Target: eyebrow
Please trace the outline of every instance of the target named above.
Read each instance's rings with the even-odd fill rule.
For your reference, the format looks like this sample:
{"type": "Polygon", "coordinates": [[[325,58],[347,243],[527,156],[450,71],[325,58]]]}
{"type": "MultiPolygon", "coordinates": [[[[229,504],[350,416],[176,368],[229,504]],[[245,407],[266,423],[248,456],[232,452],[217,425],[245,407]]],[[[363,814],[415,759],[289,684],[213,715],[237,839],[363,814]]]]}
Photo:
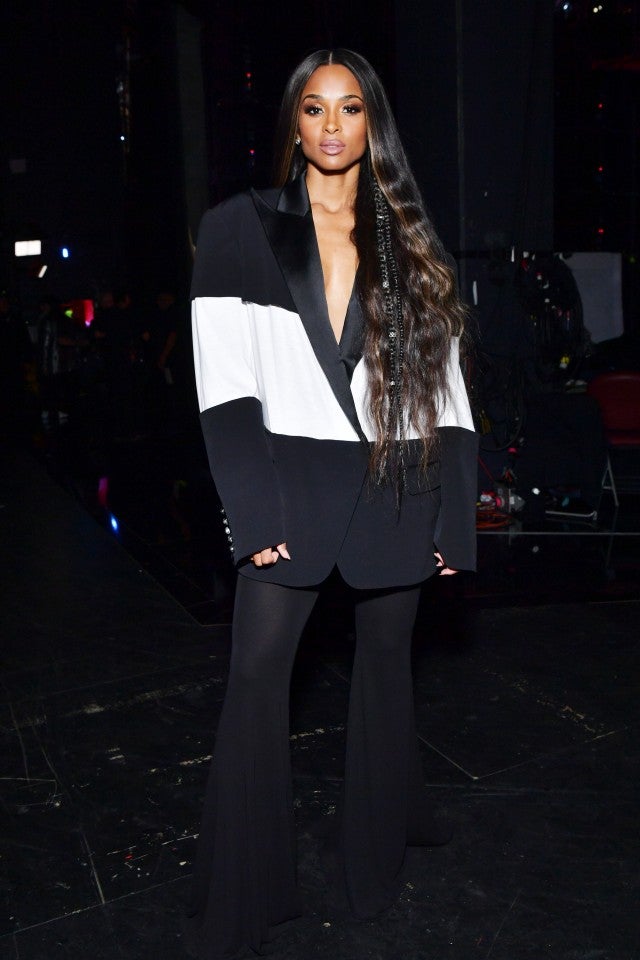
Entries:
{"type": "MultiPolygon", "coordinates": [[[[363,98],[358,95],[354,94],[348,94],[342,96],[336,99],[344,101],[351,99],[357,99],[363,102],[363,98]]],[[[309,99],[313,99],[326,100],[327,98],[320,94],[311,93],[304,96],[303,100],[309,99]]]]}

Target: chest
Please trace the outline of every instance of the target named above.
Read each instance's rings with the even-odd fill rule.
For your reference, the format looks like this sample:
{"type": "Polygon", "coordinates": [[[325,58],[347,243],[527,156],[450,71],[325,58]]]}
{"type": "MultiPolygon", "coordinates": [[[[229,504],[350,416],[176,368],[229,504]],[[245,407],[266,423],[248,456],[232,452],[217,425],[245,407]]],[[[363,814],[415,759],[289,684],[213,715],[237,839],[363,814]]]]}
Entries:
{"type": "Polygon", "coordinates": [[[351,234],[353,227],[353,215],[342,216],[318,213],[314,212],[314,222],[323,276],[323,281],[329,318],[335,338],[339,342],[343,331],[346,315],[353,288],[358,263],[357,250],[351,239],[351,234]]]}

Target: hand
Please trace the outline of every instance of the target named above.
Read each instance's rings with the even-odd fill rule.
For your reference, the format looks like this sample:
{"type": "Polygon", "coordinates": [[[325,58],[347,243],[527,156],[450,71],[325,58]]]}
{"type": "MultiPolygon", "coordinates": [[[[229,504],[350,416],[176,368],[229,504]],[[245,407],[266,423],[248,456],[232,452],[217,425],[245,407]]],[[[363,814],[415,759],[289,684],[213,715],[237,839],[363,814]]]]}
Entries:
{"type": "Polygon", "coordinates": [[[437,564],[436,564],[439,569],[439,575],[456,575],[459,571],[448,567],[445,562],[442,556],[438,551],[434,551],[434,555],[436,558],[437,564]]]}
{"type": "Polygon", "coordinates": [[[256,567],[269,566],[276,563],[280,556],[287,560],[291,559],[285,542],[277,545],[275,548],[267,548],[251,555],[251,559],[256,567]]]}

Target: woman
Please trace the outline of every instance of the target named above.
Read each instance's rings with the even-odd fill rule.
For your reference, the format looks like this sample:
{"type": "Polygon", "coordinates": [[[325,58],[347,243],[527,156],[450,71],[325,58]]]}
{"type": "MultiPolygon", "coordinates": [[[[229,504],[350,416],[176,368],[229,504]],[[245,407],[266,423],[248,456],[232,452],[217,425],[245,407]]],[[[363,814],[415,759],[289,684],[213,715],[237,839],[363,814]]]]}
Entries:
{"type": "Polygon", "coordinates": [[[293,72],[285,92],[278,131],[279,187],[233,197],[205,215],[198,240],[192,291],[195,365],[202,424],[212,472],[224,507],[224,524],[238,570],[231,668],[209,781],[195,871],[190,936],[197,957],[219,960],[263,951],[285,922],[298,915],[288,733],[289,679],[298,641],[322,582],[336,565],[355,593],[357,642],[350,698],[345,780],[337,838],[338,879],[355,917],[372,917],[395,899],[407,842],[440,842],[423,801],[412,706],[410,643],[421,583],[437,570],[446,575],[475,564],[475,436],[458,361],[458,342],[464,315],[444,253],[424,211],[380,81],[365,59],[348,50],[310,54],[293,72]]]}

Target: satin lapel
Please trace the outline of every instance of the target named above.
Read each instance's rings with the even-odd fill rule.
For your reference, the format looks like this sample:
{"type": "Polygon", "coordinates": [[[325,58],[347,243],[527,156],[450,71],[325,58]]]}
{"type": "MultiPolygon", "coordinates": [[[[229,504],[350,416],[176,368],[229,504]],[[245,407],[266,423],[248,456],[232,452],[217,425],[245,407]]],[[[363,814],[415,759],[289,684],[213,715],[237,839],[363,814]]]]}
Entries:
{"type": "Polygon", "coordinates": [[[343,362],[347,364],[351,376],[356,365],[362,356],[364,343],[364,318],[361,306],[355,291],[356,283],[348,305],[343,331],[340,341],[340,351],[343,362]]]}
{"type": "Polygon", "coordinates": [[[288,286],[314,353],[343,411],[360,439],[366,442],[356,411],[347,374],[329,320],[321,264],[315,231],[305,183],[302,177],[283,188],[277,210],[270,206],[256,191],[252,191],[253,200],[270,244],[288,286]]]}

